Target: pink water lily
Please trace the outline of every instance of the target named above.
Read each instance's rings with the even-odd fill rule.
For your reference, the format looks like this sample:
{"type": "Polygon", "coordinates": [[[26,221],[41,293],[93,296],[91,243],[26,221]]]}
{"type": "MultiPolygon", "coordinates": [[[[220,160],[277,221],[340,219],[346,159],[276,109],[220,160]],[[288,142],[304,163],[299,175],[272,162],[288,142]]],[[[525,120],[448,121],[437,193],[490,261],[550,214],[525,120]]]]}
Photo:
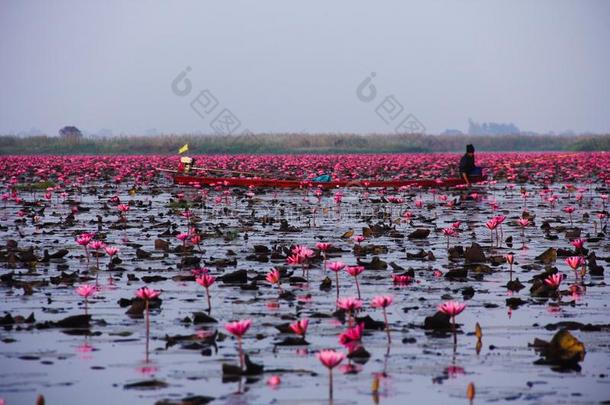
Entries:
{"type": "Polygon", "coordinates": [[[337,299],[339,298],[339,278],[338,274],[342,269],[346,267],[345,263],[344,263],[340,261],[336,261],[338,262],[333,262],[329,263],[328,267],[331,271],[335,272],[336,291],[337,299]]]}
{"type": "Polygon", "coordinates": [[[290,329],[297,335],[301,335],[304,340],[308,327],[309,321],[308,319],[303,319],[289,325],[290,329]]]}
{"type": "Polygon", "coordinates": [[[244,358],[242,346],[242,341],[243,335],[247,332],[253,322],[249,319],[245,319],[247,320],[242,320],[231,322],[225,324],[225,329],[236,337],[238,342],[238,348],[240,363],[240,369],[244,371],[244,358]]]}
{"type": "Polygon", "coordinates": [[[556,273],[551,275],[544,279],[544,283],[552,289],[558,289],[560,285],[563,280],[563,275],[559,273],[556,273]]]}
{"type": "Polygon", "coordinates": [[[339,335],[339,343],[345,346],[350,346],[351,343],[358,342],[361,340],[364,329],[364,323],[361,322],[353,327],[351,327],[346,330],[339,335]]]}
{"type": "Polygon", "coordinates": [[[455,301],[449,301],[439,304],[438,309],[440,312],[450,316],[452,323],[452,328],[454,340],[454,345],[457,344],[456,328],[455,323],[455,317],[462,312],[466,308],[466,304],[455,301]]]}
{"type": "Polygon", "coordinates": [[[92,296],[97,292],[97,288],[88,284],[83,284],[75,289],[75,292],[79,295],[84,298],[85,306],[85,314],[87,314],[88,310],[88,298],[92,296]]]}
{"type": "Polygon", "coordinates": [[[387,314],[386,308],[393,303],[393,296],[389,295],[380,295],[382,296],[377,296],[372,299],[371,305],[375,308],[380,308],[383,310],[383,314],[384,318],[385,328],[387,335],[388,343],[391,343],[391,339],[387,314]]]}
{"type": "Polygon", "coordinates": [[[398,285],[406,285],[410,284],[413,280],[412,276],[406,275],[397,275],[393,274],[392,277],[393,284],[398,285]]]}
{"type": "Polygon", "coordinates": [[[332,370],[344,360],[345,354],[338,352],[334,350],[322,350],[318,352],[317,351],[316,356],[321,363],[329,370],[329,398],[332,402],[333,394],[333,379],[332,370]]]}
{"type": "Polygon", "coordinates": [[[352,324],[352,319],[356,311],[360,310],[362,307],[362,301],[354,297],[349,297],[347,298],[341,298],[337,300],[337,307],[343,310],[348,313],[349,319],[349,323],[352,324]]]}
{"type": "Polygon", "coordinates": [[[273,284],[277,284],[281,294],[282,289],[281,288],[281,274],[279,270],[277,269],[273,269],[267,273],[265,279],[266,277],[266,281],[273,285],[273,284]]]}
{"type": "Polygon", "coordinates": [[[358,280],[358,275],[359,275],[366,269],[362,266],[347,266],[345,269],[347,273],[354,277],[357,289],[358,299],[362,298],[361,297],[360,288],[358,280]]]}
{"type": "Polygon", "coordinates": [[[208,307],[208,313],[212,312],[211,311],[211,301],[209,292],[209,288],[215,281],[215,277],[212,276],[206,273],[203,273],[195,279],[196,283],[200,285],[205,288],[208,307]]]}
{"type": "Polygon", "coordinates": [[[146,361],[148,361],[149,349],[150,323],[150,300],[155,299],[160,295],[160,291],[156,291],[145,286],[136,291],[136,297],[145,300],[146,331],[146,361]]]}
{"type": "Polygon", "coordinates": [[[565,259],[565,263],[573,270],[577,270],[584,262],[583,258],[580,256],[572,256],[565,259]]]}

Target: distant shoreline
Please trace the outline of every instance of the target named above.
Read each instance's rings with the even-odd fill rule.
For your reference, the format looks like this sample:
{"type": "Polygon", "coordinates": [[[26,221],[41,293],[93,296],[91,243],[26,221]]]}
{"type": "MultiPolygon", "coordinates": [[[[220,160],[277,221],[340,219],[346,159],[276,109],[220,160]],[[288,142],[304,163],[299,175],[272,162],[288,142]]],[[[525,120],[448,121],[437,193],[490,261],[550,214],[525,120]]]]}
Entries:
{"type": "Polygon", "coordinates": [[[165,135],[145,136],[139,135],[119,136],[103,138],[85,137],[75,140],[69,140],[54,136],[36,136],[22,137],[10,135],[0,136],[0,155],[55,154],[90,154],[94,155],[115,154],[175,154],[182,145],[189,143],[189,154],[332,154],[336,153],[349,154],[380,153],[429,153],[462,152],[466,144],[473,143],[478,151],[500,152],[549,151],[610,151],[610,134],[590,135],[460,135],[380,134],[359,135],[355,134],[298,134],[254,134],[221,136],[215,135],[165,135]]]}

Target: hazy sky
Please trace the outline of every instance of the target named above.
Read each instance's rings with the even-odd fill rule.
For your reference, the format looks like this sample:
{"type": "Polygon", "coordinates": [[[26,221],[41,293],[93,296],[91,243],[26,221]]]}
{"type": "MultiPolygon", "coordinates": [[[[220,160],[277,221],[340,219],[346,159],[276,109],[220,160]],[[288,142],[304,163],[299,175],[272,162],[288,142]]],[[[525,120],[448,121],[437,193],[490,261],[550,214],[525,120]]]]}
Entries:
{"type": "Polygon", "coordinates": [[[460,1],[456,0],[386,1],[331,0],[165,1],[48,1],[0,0],[0,134],[38,128],[53,135],[64,125],[75,125],[91,133],[107,127],[118,133],[142,133],[153,127],[162,132],[215,132],[209,125],[226,107],[241,123],[237,133],[246,128],[254,132],[393,132],[399,120],[413,113],[430,134],[449,128],[466,129],[469,116],[476,121],[513,122],[523,130],[542,131],[572,129],[578,131],[610,132],[610,1],[552,0],[460,1]],[[375,98],[367,103],[356,96],[358,85],[374,71],[375,98]],[[191,92],[181,97],[172,91],[172,81],[188,66],[191,92]],[[385,98],[392,95],[403,107],[393,104],[385,98]],[[193,100],[201,115],[190,108],[193,100]]]}

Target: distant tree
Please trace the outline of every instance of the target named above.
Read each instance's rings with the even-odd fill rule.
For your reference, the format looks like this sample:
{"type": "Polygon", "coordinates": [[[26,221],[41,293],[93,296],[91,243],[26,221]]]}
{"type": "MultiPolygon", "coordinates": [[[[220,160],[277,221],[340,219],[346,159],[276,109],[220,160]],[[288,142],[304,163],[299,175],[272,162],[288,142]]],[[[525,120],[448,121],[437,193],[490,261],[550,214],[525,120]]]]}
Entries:
{"type": "Polygon", "coordinates": [[[512,123],[501,123],[489,122],[479,123],[475,122],[471,119],[468,119],[469,124],[468,135],[511,135],[518,134],[521,132],[519,128],[512,123]]]}
{"type": "Polygon", "coordinates": [[[77,127],[73,126],[65,126],[59,130],[60,138],[68,142],[69,143],[74,144],[79,143],[83,136],[81,131],[77,127]]]}

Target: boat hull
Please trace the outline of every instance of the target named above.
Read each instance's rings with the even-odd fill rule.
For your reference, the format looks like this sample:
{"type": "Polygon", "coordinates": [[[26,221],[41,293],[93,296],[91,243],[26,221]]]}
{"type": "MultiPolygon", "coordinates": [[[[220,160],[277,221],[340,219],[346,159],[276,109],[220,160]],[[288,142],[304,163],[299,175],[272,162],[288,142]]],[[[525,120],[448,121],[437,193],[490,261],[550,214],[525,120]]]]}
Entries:
{"type": "MultiPolygon", "coordinates": [[[[268,179],[252,177],[233,178],[207,177],[194,176],[181,174],[176,174],[174,177],[175,184],[186,185],[191,185],[198,184],[204,186],[211,186],[222,185],[234,187],[257,187],[280,188],[298,188],[313,187],[327,189],[350,187],[377,188],[397,188],[405,186],[430,188],[441,187],[453,187],[465,184],[465,182],[462,178],[430,179],[408,180],[341,180],[326,182],[321,182],[294,180],[268,179]]],[[[485,180],[485,176],[479,176],[475,177],[471,177],[471,183],[477,183],[485,180]]]]}

